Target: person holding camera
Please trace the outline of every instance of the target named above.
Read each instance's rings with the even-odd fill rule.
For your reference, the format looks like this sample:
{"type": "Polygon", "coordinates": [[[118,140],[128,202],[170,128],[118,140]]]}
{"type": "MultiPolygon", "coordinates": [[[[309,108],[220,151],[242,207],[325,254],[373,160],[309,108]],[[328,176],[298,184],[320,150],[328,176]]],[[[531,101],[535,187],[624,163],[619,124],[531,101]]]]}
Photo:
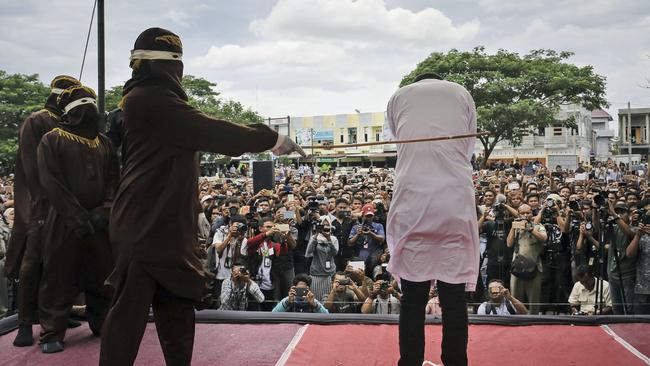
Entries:
{"type": "Polygon", "coordinates": [[[636,276],[636,258],[627,256],[627,249],[635,235],[636,229],[630,228],[630,217],[628,209],[629,205],[622,202],[618,202],[614,205],[608,204],[609,215],[613,218],[611,238],[611,242],[607,247],[608,252],[607,259],[607,273],[613,304],[613,311],[615,315],[624,315],[633,313],[632,305],[633,301],[636,276]]]}
{"type": "Polygon", "coordinates": [[[274,299],[281,299],[289,290],[292,285],[293,279],[295,275],[294,260],[294,250],[297,245],[298,231],[294,222],[295,213],[293,210],[289,210],[284,206],[279,206],[275,213],[275,219],[276,227],[279,233],[275,235],[275,240],[280,244],[282,249],[286,248],[286,255],[282,255],[275,258],[272,269],[272,276],[274,284],[274,299]]]}
{"type": "Polygon", "coordinates": [[[312,280],[307,274],[299,274],[294,277],[293,285],[289,291],[288,296],[284,298],[273,308],[272,312],[290,312],[313,313],[329,313],[327,309],[317,300],[313,292],[310,291],[310,287],[312,280]]]}
{"type": "Polygon", "coordinates": [[[514,221],[507,238],[507,246],[514,249],[513,261],[511,265],[511,269],[510,290],[516,298],[528,303],[531,310],[531,314],[538,314],[541,291],[541,286],[542,278],[541,274],[543,270],[541,261],[541,257],[547,237],[546,231],[543,225],[534,223],[532,219],[532,208],[526,204],[519,206],[519,219],[514,221]]]}
{"type": "Polygon", "coordinates": [[[316,230],[316,234],[312,236],[307,246],[305,256],[307,258],[312,258],[310,269],[310,274],[312,278],[311,288],[317,299],[323,299],[330,291],[332,284],[332,276],[336,271],[336,267],[334,262],[334,258],[338,252],[339,248],[338,239],[332,233],[332,227],[327,217],[323,217],[317,226],[316,230]]]}
{"type": "Polygon", "coordinates": [[[330,313],[359,313],[359,308],[358,304],[366,300],[366,297],[356,284],[345,272],[336,272],[332,277],[332,288],[326,299],[324,299],[324,305],[330,313]]]}
{"type": "MultiPolygon", "coordinates": [[[[222,226],[214,235],[211,249],[215,254],[218,259],[210,270],[215,274],[213,299],[221,299],[220,293],[223,281],[231,277],[232,269],[235,263],[239,263],[245,252],[247,242],[246,235],[247,230],[246,219],[240,216],[227,217],[230,224],[222,226]]],[[[218,300],[214,307],[219,307],[218,300]]]]}
{"type": "Polygon", "coordinates": [[[357,246],[359,250],[358,256],[360,260],[366,260],[369,256],[378,251],[382,251],[384,247],[383,243],[385,239],[384,228],[380,223],[374,222],[375,209],[373,204],[367,204],[362,207],[362,223],[355,226],[351,229],[350,235],[348,243],[357,246]]]}
{"type": "Polygon", "coordinates": [[[220,291],[220,305],[219,310],[247,311],[250,297],[258,303],[263,303],[265,299],[264,295],[255,281],[251,281],[250,274],[244,265],[234,264],[232,268],[230,277],[223,281],[220,291]]]}
{"type": "Polygon", "coordinates": [[[489,281],[487,288],[488,287],[489,300],[481,304],[478,309],[477,315],[508,315],[527,314],[528,312],[527,308],[521,302],[511,295],[510,291],[505,287],[504,282],[498,279],[489,281]]]}
{"type": "Polygon", "coordinates": [[[388,281],[381,280],[375,281],[373,289],[368,298],[364,302],[360,311],[364,314],[380,314],[384,315],[395,314],[400,314],[400,295],[388,281]]]}
{"type": "Polygon", "coordinates": [[[634,237],[630,244],[626,249],[627,256],[636,260],[636,276],[633,294],[628,295],[632,298],[634,305],[634,315],[645,315],[650,314],[650,214],[646,213],[642,218],[634,237]]]}
{"type": "Polygon", "coordinates": [[[608,282],[603,279],[597,296],[596,287],[596,279],[593,275],[589,267],[585,265],[582,265],[577,268],[577,275],[579,279],[574,285],[568,299],[571,307],[571,311],[572,315],[603,315],[612,313],[612,300],[610,294],[610,287],[608,282]],[[601,303],[596,304],[597,297],[601,303]],[[596,310],[596,305],[598,305],[598,310],[596,310]]]}
{"type": "Polygon", "coordinates": [[[272,301],[278,301],[275,297],[275,285],[273,275],[273,267],[279,257],[289,255],[289,246],[278,243],[284,238],[286,240],[290,233],[281,233],[271,216],[265,216],[260,221],[260,233],[248,239],[246,249],[249,269],[255,280],[259,285],[264,295],[266,300],[261,307],[262,311],[270,311],[274,308],[272,301]]]}
{"type": "Polygon", "coordinates": [[[353,224],[351,217],[351,213],[348,200],[344,198],[338,198],[336,202],[335,214],[336,218],[332,223],[333,232],[339,243],[339,251],[335,258],[335,262],[337,270],[340,271],[344,270],[347,261],[356,256],[354,251],[354,247],[348,243],[353,224]]]}

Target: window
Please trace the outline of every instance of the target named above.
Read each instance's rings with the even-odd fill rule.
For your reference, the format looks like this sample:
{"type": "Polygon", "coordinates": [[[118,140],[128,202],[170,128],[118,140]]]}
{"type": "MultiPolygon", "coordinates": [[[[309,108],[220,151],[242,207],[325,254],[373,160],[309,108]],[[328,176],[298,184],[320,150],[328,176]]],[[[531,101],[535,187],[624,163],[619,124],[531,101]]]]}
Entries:
{"type": "Polygon", "coordinates": [[[553,136],[562,136],[563,134],[563,128],[561,127],[553,127],[553,136]]]}
{"type": "Polygon", "coordinates": [[[349,144],[353,144],[357,143],[357,128],[348,128],[348,142],[349,144]]]}

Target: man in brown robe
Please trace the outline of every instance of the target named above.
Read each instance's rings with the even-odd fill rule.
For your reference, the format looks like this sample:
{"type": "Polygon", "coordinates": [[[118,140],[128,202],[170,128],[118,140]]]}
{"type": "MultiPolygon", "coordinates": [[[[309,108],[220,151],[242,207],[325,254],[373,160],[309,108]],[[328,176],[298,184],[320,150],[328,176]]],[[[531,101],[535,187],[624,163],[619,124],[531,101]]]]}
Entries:
{"type": "Polygon", "coordinates": [[[38,165],[41,185],[51,204],[43,229],[43,236],[49,238],[43,247],[43,274],[39,291],[41,335],[41,348],[44,353],[62,352],[67,320],[75,297],[80,291],[85,294],[87,320],[91,330],[98,335],[110,304],[110,288],[103,284],[113,269],[113,256],[110,249],[107,230],[110,207],[116,190],[119,177],[117,157],[110,141],[106,136],[99,134],[99,118],[94,91],[81,85],[66,89],[58,98],[58,107],[64,111],[57,128],[44,135],[38,148],[38,165]]]}
{"type": "Polygon", "coordinates": [[[209,117],[189,105],[187,96],[181,85],[183,67],[181,42],[178,36],[164,29],[150,28],[139,36],[131,53],[132,78],[123,87],[123,169],[119,187],[111,213],[110,230],[111,243],[118,256],[115,270],[107,280],[115,289],[113,302],[102,331],[100,365],[133,365],[145,329],[150,304],[153,308],[157,331],[167,365],[190,365],[194,336],[194,305],[206,296],[207,277],[195,252],[197,244],[198,180],[199,168],[197,151],[206,151],[234,156],[247,152],[260,152],[270,149],[278,155],[296,151],[304,156],[304,152],[288,138],[277,133],[264,124],[239,125],[209,117]]]}
{"type": "Polygon", "coordinates": [[[62,75],[54,78],[51,84],[51,93],[46,101],[45,108],[32,114],[22,123],[19,133],[19,146],[15,169],[14,195],[15,221],[7,248],[5,275],[9,278],[19,278],[19,283],[17,301],[18,309],[19,329],[13,344],[18,347],[29,346],[34,343],[32,331],[32,325],[38,323],[38,295],[42,264],[41,257],[42,241],[40,233],[49,205],[39,184],[39,171],[37,165],[37,148],[43,135],[55,127],[62,113],[57,106],[56,100],[60,93],[65,89],[71,86],[80,85],[79,81],[69,76],[62,75]]]}

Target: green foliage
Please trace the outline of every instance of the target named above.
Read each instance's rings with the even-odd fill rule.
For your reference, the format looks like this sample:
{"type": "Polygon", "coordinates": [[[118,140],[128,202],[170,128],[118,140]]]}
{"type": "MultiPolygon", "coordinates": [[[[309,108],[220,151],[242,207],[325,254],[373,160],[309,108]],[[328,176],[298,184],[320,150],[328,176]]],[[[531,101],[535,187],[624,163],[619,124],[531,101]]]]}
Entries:
{"type": "Polygon", "coordinates": [[[15,166],[15,161],[18,149],[18,145],[17,138],[11,138],[0,141],[0,175],[6,175],[12,172],[15,166]]]}
{"type": "Polygon", "coordinates": [[[45,101],[50,93],[49,87],[38,80],[38,75],[9,74],[0,69],[0,142],[17,137],[20,123],[28,116],[32,113],[43,108],[45,101]]]}
{"type": "MultiPolygon", "coordinates": [[[[471,93],[476,105],[479,131],[491,132],[490,136],[479,138],[483,146],[486,161],[498,142],[506,140],[516,146],[520,145],[523,137],[544,127],[560,122],[555,120],[555,116],[562,104],[577,103],[590,110],[609,106],[604,97],[606,78],[595,73],[592,66],[579,67],[565,61],[574,54],[567,52],[558,52],[551,50],[535,50],[524,56],[501,49],[495,54],[487,54],[484,47],[476,47],[472,52],[462,52],[454,49],[446,53],[435,52],[419,63],[415,69],[403,78],[399,86],[404,86],[413,82],[417,75],[427,72],[434,72],[440,74],[447,80],[461,84],[471,93]]],[[[571,119],[562,122],[567,127],[574,127],[576,123],[571,119]]]]}
{"type": "Polygon", "coordinates": [[[109,112],[113,110],[118,108],[118,105],[121,100],[122,96],[122,86],[115,86],[105,91],[105,111],[109,112]]]}

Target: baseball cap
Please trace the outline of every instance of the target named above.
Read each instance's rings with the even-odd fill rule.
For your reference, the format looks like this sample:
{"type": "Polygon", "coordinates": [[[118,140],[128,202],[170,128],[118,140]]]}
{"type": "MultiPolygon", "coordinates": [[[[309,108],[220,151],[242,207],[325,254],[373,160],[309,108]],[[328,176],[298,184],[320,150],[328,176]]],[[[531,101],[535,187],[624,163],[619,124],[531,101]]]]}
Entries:
{"type": "Polygon", "coordinates": [[[201,198],[200,202],[203,203],[208,200],[213,200],[213,197],[210,195],[205,195],[201,198]]]}
{"type": "Polygon", "coordinates": [[[362,212],[363,216],[369,215],[373,215],[374,217],[375,212],[374,205],[372,204],[367,204],[362,207],[362,212]]]}

